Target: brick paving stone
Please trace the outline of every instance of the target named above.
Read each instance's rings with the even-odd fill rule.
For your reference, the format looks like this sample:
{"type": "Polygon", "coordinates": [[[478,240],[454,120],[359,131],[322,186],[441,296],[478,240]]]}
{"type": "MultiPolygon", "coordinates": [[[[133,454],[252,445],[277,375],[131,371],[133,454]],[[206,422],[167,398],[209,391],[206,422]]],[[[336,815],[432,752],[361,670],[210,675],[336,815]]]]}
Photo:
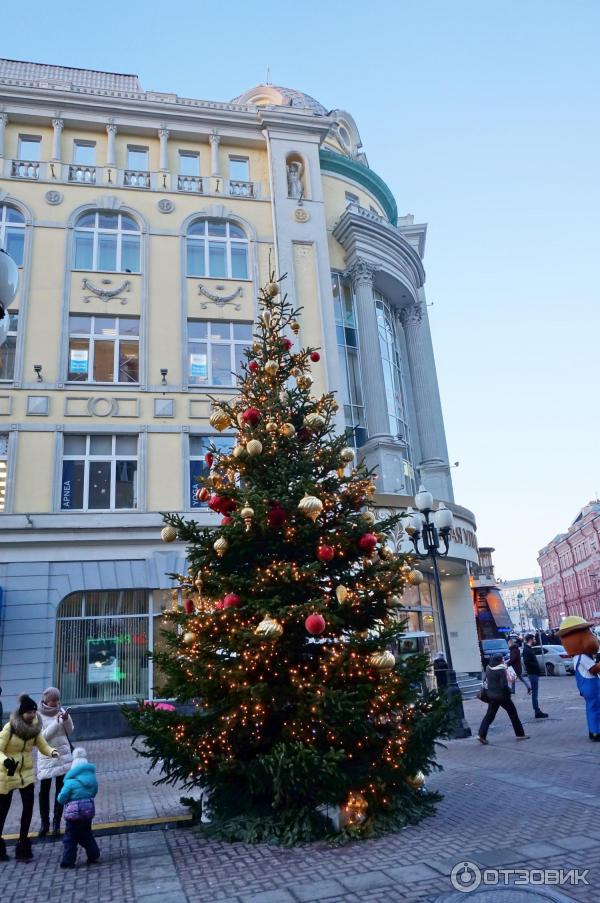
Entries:
{"type": "Polygon", "coordinates": [[[386,868],[385,872],[394,882],[402,885],[430,879],[439,878],[439,873],[428,865],[422,863],[413,865],[386,868]]]}
{"type": "Polygon", "coordinates": [[[292,894],[302,903],[309,903],[313,901],[329,900],[344,893],[344,888],[338,881],[329,879],[307,883],[297,884],[292,887],[292,894]]]}
{"type": "Polygon", "coordinates": [[[369,891],[378,888],[383,888],[392,884],[389,876],[377,870],[371,871],[363,871],[362,873],[353,875],[344,875],[341,879],[344,886],[351,891],[369,891]]]}
{"type": "Polygon", "coordinates": [[[526,861],[529,859],[539,859],[555,855],[561,852],[561,848],[554,843],[540,842],[534,842],[516,847],[515,848],[520,855],[521,861],[526,861]]]}
{"type": "Polygon", "coordinates": [[[242,895],[241,899],[243,903],[296,903],[296,902],[290,892],[286,890],[272,890],[250,895],[242,895]]]}
{"type": "Polygon", "coordinates": [[[556,838],[555,842],[559,847],[576,852],[597,847],[599,842],[597,838],[580,834],[576,834],[568,837],[556,838]]]}
{"type": "Polygon", "coordinates": [[[476,851],[468,855],[478,864],[490,868],[505,866],[521,861],[522,857],[518,851],[512,848],[505,848],[500,847],[487,851],[476,851]]]}

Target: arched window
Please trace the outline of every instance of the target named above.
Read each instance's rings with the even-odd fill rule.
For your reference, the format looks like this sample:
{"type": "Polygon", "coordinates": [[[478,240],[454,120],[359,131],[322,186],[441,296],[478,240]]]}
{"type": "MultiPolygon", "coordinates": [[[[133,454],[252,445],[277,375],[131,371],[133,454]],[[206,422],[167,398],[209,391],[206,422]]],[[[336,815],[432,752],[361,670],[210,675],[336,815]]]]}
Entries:
{"type": "Polygon", "coordinates": [[[74,236],[74,269],[92,271],[134,273],[140,273],[140,247],[141,235],[139,225],[130,215],[109,211],[91,211],[82,214],[76,222],[74,236]]]}
{"type": "Polygon", "coordinates": [[[7,204],[0,204],[0,245],[13,259],[18,266],[23,266],[23,259],[25,232],[25,219],[22,213],[17,209],[7,204]]]}
{"type": "Polygon", "coordinates": [[[248,239],[241,227],[227,220],[217,219],[198,219],[189,226],[187,234],[187,275],[197,277],[244,279],[248,279],[248,239]]]}

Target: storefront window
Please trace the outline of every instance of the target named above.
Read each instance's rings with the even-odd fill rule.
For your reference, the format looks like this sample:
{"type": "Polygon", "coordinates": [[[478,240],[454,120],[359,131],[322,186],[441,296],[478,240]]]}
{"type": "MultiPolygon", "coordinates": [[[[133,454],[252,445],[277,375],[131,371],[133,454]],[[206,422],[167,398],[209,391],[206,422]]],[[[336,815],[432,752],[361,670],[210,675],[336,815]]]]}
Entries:
{"type": "Polygon", "coordinates": [[[153,698],[152,686],[159,686],[160,675],[153,675],[152,663],[148,657],[148,651],[160,645],[161,612],[170,605],[170,591],[121,590],[74,593],[61,601],[57,614],[55,652],[55,681],[66,704],[125,702],[141,698],[153,698]]]}

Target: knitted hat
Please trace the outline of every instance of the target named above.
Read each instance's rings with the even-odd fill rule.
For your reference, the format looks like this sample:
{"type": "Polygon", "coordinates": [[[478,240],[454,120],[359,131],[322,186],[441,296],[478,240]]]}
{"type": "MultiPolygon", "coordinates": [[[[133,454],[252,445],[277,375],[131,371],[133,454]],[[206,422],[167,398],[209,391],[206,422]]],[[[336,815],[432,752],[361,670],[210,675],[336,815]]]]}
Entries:
{"type": "Polygon", "coordinates": [[[74,766],[78,764],[87,762],[87,753],[85,748],[81,747],[77,747],[72,751],[73,765],[74,766]]]}
{"type": "Polygon", "coordinates": [[[27,712],[33,711],[37,711],[38,706],[36,702],[30,697],[26,693],[22,693],[18,698],[19,704],[20,702],[18,711],[21,716],[27,712]]]}
{"type": "Polygon", "coordinates": [[[60,699],[60,690],[55,687],[47,687],[42,694],[42,701],[47,703],[49,699],[60,699]]]}

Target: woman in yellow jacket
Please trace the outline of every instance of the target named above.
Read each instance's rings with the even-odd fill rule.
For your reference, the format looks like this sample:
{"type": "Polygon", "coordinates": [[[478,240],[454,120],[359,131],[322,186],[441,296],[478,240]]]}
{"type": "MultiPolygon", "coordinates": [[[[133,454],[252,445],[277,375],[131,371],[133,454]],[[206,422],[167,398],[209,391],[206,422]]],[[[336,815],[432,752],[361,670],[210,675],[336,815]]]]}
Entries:
{"type": "Polygon", "coordinates": [[[0,861],[8,861],[5,843],[1,836],[10,807],[13,791],[19,789],[22,801],[22,812],[19,839],[16,849],[15,859],[29,862],[33,857],[28,833],[32,818],[34,801],[34,774],[32,756],[32,749],[34,745],[46,756],[58,757],[58,752],[48,745],[41,734],[42,726],[41,720],[37,714],[37,704],[25,693],[19,697],[19,708],[12,713],[8,722],[0,733],[0,861]]]}

